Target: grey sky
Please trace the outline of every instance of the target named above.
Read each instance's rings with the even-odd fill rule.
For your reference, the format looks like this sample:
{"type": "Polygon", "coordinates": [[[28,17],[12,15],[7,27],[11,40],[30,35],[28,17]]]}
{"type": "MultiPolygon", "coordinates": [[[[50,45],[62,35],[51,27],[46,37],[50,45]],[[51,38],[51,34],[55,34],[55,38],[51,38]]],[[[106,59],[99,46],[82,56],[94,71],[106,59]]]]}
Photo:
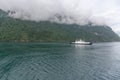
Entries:
{"type": "Polygon", "coordinates": [[[120,1],[118,0],[0,0],[0,9],[7,10],[15,11],[17,13],[15,14],[10,15],[16,18],[19,18],[32,20],[39,21],[50,20],[58,22],[67,23],[71,23],[84,24],[88,24],[86,23],[91,22],[95,24],[107,25],[111,27],[112,27],[112,29],[118,33],[120,33],[120,1]],[[62,20],[60,20],[54,15],[57,15],[61,16],[62,20]]]}

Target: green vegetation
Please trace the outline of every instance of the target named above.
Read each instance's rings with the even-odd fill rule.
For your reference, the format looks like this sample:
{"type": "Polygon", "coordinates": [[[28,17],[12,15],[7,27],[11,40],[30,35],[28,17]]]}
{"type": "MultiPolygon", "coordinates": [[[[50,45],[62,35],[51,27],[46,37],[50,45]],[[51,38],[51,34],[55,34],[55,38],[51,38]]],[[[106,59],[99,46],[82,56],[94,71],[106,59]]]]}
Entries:
{"type": "Polygon", "coordinates": [[[0,41],[5,41],[22,42],[68,42],[75,41],[77,39],[82,39],[86,41],[98,42],[113,41],[120,41],[120,40],[119,36],[114,33],[111,28],[110,28],[106,26],[94,26],[88,25],[82,26],[74,24],[62,24],[54,23],[47,21],[38,22],[23,20],[11,18],[7,16],[7,13],[6,13],[1,10],[0,11],[0,41]]]}

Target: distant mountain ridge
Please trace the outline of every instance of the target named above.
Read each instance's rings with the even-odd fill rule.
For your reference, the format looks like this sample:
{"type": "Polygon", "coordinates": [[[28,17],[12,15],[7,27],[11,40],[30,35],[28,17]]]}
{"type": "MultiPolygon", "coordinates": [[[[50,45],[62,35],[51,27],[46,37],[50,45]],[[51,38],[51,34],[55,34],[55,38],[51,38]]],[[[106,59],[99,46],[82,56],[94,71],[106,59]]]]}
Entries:
{"type": "Polygon", "coordinates": [[[98,42],[118,41],[120,41],[120,37],[115,33],[114,33],[110,27],[104,26],[98,26],[86,25],[82,26],[75,24],[61,24],[53,22],[45,21],[38,22],[26,20],[15,19],[8,16],[7,16],[9,12],[8,13],[1,10],[0,11],[0,41],[24,42],[69,42],[74,41],[80,39],[87,41],[98,42]]]}

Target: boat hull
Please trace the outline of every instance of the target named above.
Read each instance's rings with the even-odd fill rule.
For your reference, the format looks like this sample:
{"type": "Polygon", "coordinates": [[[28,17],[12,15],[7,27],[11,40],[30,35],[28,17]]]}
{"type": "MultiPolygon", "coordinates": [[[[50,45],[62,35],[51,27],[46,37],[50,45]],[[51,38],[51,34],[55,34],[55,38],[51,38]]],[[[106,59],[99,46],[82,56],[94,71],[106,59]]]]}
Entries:
{"type": "Polygon", "coordinates": [[[91,42],[79,43],[72,42],[69,44],[81,45],[92,45],[92,42],[91,42]]]}

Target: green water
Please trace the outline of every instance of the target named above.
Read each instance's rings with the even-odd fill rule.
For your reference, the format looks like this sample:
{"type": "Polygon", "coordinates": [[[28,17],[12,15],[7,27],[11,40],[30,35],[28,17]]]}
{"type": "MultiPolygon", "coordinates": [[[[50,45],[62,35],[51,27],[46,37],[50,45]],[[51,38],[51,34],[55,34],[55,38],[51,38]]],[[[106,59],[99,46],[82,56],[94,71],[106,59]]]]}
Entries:
{"type": "Polygon", "coordinates": [[[90,46],[89,45],[83,46],[76,45],[72,45],[65,43],[0,43],[0,80],[120,80],[120,43],[116,42],[117,43],[97,43],[90,46]]]}

